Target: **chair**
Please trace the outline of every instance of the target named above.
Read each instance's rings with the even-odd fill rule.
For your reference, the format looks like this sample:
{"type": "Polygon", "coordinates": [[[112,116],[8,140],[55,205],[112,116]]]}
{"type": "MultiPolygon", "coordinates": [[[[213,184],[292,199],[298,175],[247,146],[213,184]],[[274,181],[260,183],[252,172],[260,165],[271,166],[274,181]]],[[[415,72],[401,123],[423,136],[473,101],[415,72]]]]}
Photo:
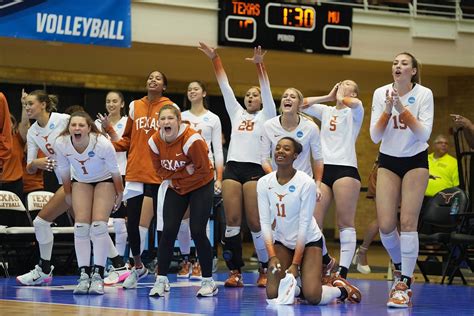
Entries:
{"type": "MultiPolygon", "coordinates": [[[[462,220],[457,231],[451,233],[451,243],[452,247],[447,262],[447,267],[449,267],[450,273],[448,277],[448,284],[452,284],[453,279],[458,274],[461,278],[464,285],[468,285],[460,270],[464,262],[474,273],[474,213],[472,212],[472,208],[468,208],[468,212],[464,213],[458,213],[457,216],[462,220]]],[[[444,282],[448,269],[444,272],[442,282],[444,282]]]]}
{"type": "Polygon", "coordinates": [[[31,220],[23,203],[16,193],[0,190],[0,245],[0,266],[8,278],[9,274],[9,263],[13,258],[12,254],[15,253],[19,256],[22,249],[30,249],[32,240],[34,242],[34,229],[31,220]]]}
{"type": "Polygon", "coordinates": [[[457,198],[459,205],[459,213],[465,213],[469,204],[469,200],[465,192],[459,188],[454,187],[440,191],[430,200],[422,211],[421,215],[420,226],[427,224],[431,226],[432,232],[426,234],[420,233],[419,238],[420,245],[419,256],[417,264],[426,282],[429,282],[428,275],[444,275],[448,270],[447,259],[452,249],[450,243],[451,237],[451,233],[456,231],[458,225],[458,221],[457,217],[450,214],[452,204],[457,198]],[[420,256],[428,256],[425,260],[421,260],[420,256]],[[442,262],[438,261],[438,257],[442,257],[442,262]]]}

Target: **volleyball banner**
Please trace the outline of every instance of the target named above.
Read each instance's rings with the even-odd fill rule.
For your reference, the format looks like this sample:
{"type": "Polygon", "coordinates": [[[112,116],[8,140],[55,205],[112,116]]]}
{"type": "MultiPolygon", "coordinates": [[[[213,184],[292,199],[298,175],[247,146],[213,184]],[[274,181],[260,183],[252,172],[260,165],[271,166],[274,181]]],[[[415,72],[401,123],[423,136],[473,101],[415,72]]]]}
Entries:
{"type": "Polygon", "coordinates": [[[40,40],[96,45],[127,47],[131,47],[131,9],[130,0],[83,0],[79,1],[61,0],[2,0],[0,4],[0,36],[40,40]]]}

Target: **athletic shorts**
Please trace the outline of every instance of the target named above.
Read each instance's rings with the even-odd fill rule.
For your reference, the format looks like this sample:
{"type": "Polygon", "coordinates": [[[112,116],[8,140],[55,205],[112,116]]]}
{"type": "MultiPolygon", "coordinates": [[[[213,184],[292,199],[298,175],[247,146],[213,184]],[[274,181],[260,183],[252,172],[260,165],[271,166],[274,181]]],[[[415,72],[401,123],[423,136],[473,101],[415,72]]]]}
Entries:
{"type": "Polygon", "coordinates": [[[335,165],[328,165],[324,164],[324,171],[323,175],[322,182],[331,188],[335,182],[339,179],[346,177],[350,177],[355,179],[361,182],[361,179],[357,168],[351,166],[335,165]]]}
{"type": "Polygon", "coordinates": [[[144,184],[144,196],[150,197],[153,198],[153,196],[157,196],[159,187],[161,185],[157,184],[144,184]]]}
{"type": "MultiPolygon", "coordinates": [[[[322,249],[323,247],[323,238],[320,238],[319,240],[307,243],[306,245],[305,243],[305,248],[310,247],[317,247],[322,249]]],[[[280,245],[292,251],[294,251],[294,249],[291,249],[287,247],[281,242],[277,240],[275,240],[274,244],[276,245],[280,245]]]]}
{"type": "Polygon", "coordinates": [[[403,178],[407,172],[413,169],[422,168],[428,169],[428,151],[426,150],[419,153],[414,156],[408,157],[395,157],[380,153],[379,158],[379,168],[384,168],[389,170],[396,174],[401,178],[403,178]]]}
{"type": "Polygon", "coordinates": [[[243,184],[249,181],[258,181],[261,177],[265,175],[265,173],[261,165],[253,163],[229,161],[226,165],[224,171],[223,180],[230,179],[237,181],[243,184]]]}
{"type": "Polygon", "coordinates": [[[88,182],[83,182],[79,181],[74,178],[72,180],[73,183],[76,182],[80,183],[89,184],[95,187],[97,184],[107,182],[113,183],[113,179],[112,178],[108,178],[104,180],[96,182],[86,183],[88,182]]]}

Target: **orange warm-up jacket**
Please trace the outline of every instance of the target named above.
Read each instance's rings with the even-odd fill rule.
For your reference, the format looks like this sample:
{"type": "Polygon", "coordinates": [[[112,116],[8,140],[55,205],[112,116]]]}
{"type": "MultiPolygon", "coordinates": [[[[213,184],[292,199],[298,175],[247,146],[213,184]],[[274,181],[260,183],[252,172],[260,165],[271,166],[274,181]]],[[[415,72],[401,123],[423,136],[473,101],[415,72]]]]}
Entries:
{"type": "Polygon", "coordinates": [[[153,163],[149,151],[148,140],[158,129],[159,110],[165,105],[174,104],[168,97],[162,97],[150,103],[147,96],[133,102],[133,114],[131,111],[121,140],[112,143],[117,151],[128,151],[128,156],[125,180],[131,182],[136,182],[152,184],[159,184],[163,181],[157,174],[153,167],[153,163]]]}
{"type": "Polygon", "coordinates": [[[214,176],[212,165],[209,159],[207,144],[198,132],[195,131],[187,125],[182,133],[178,136],[176,140],[170,143],[165,142],[160,136],[159,131],[151,137],[154,144],[150,150],[156,172],[163,180],[171,180],[171,188],[179,194],[183,195],[199,188],[213,180],[214,176]],[[191,163],[194,168],[193,174],[189,174],[185,167],[191,163]]]}

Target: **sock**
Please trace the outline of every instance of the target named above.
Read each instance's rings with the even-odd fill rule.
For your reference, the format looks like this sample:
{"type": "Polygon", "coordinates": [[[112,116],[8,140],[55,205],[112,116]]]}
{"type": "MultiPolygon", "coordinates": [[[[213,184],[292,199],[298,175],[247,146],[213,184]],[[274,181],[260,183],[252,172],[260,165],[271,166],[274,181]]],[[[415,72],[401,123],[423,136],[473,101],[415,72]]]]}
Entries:
{"type": "Polygon", "coordinates": [[[397,228],[391,232],[385,235],[384,233],[380,231],[380,236],[382,243],[389,254],[389,255],[394,263],[400,263],[401,261],[400,239],[400,237],[397,228]]]}
{"type": "Polygon", "coordinates": [[[124,266],[125,264],[124,260],[123,259],[120,255],[117,256],[113,258],[110,258],[111,261],[114,268],[119,268],[124,266]]]}
{"type": "Polygon", "coordinates": [[[348,296],[348,293],[346,289],[343,287],[338,287],[338,289],[339,289],[341,293],[339,297],[337,297],[341,300],[345,300],[348,296]]]}
{"type": "Polygon", "coordinates": [[[51,272],[51,264],[50,260],[45,260],[41,258],[39,264],[38,264],[41,268],[43,272],[43,273],[48,274],[51,272]]]}
{"type": "Polygon", "coordinates": [[[74,242],[77,261],[79,267],[89,267],[90,264],[91,248],[90,225],[86,223],[80,223],[76,222],[74,226],[74,242]]]}
{"type": "Polygon", "coordinates": [[[94,236],[93,241],[93,246],[94,266],[100,266],[104,267],[106,265],[108,249],[110,245],[111,238],[108,232],[108,227],[107,222],[103,221],[93,221],[90,229],[93,236],[94,236]]]}
{"type": "MultiPolygon", "coordinates": [[[[329,303],[342,295],[341,292],[342,292],[341,288],[323,285],[322,288],[320,301],[318,305],[325,305],[329,303]]],[[[346,293],[346,298],[347,296],[347,290],[346,293]]]]}
{"type": "Polygon", "coordinates": [[[268,259],[268,254],[266,249],[264,239],[261,231],[257,232],[251,232],[252,237],[253,241],[256,251],[259,263],[260,262],[268,262],[269,258],[268,259]]]}
{"type": "Polygon", "coordinates": [[[418,232],[414,231],[415,232],[402,232],[400,240],[401,240],[401,248],[402,276],[408,276],[410,279],[413,274],[416,265],[416,261],[418,256],[419,248],[418,232]]]}
{"type": "Polygon", "coordinates": [[[338,275],[343,278],[346,279],[347,279],[348,268],[341,266],[340,265],[337,272],[337,276],[338,275]]]}
{"type": "Polygon", "coordinates": [[[353,259],[356,247],[356,232],[353,227],[349,227],[340,230],[340,260],[339,265],[347,269],[350,267],[352,259],[353,259]]]}
{"type": "Polygon", "coordinates": [[[402,265],[400,261],[399,263],[393,263],[394,265],[395,270],[401,271],[402,267],[401,269],[402,265]]]}
{"type": "Polygon", "coordinates": [[[115,246],[120,256],[124,256],[125,254],[126,247],[127,243],[127,237],[128,237],[126,225],[125,220],[124,218],[115,218],[113,219],[113,223],[115,234],[115,246]]]}

